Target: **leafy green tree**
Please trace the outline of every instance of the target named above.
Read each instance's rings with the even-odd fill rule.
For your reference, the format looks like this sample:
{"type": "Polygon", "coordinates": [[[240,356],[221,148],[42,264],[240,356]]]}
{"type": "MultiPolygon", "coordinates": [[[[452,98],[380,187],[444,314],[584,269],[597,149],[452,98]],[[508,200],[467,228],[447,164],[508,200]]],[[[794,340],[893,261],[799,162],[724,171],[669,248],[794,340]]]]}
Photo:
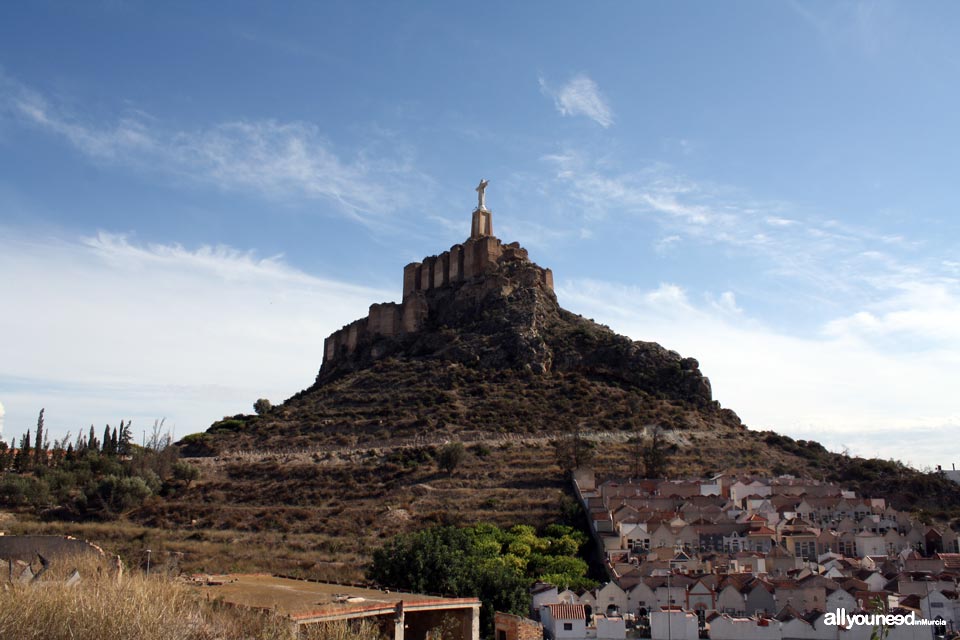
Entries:
{"type": "Polygon", "coordinates": [[[115,475],[108,475],[98,482],[92,491],[88,492],[87,499],[97,503],[105,510],[109,512],[121,512],[139,506],[152,492],[146,481],[140,477],[119,477],[115,475]]]}
{"type": "Polygon", "coordinates": [[[532,527],[520,525],[505,531],[491,525],[478,525],[469,528],[439,527],[397,536],[375,552],[368,573],[369,578],[383,585],[420,592],[437,592],[460,597],[479,597],[481,601],[481,625],[484,635],[491,635],[494,610],[522,614],[528,610],[530,602],[528,587],[537,580],[548,574],[558,584],[587,588],[595,584],[584,576],[588,567],[582,559],[562,553],[568,551],[577,552],[580,545],[571,543],[583,535],[568,527],[551,527],[548,535],[538,536],[532,527]]]}
{"type": "Polygon", "coordinates": [[[173,479],[182,483],[188,487],[194,481],[199,478],[200,472],[196,466],[181,460],[179,460],[173,464],[173,479]]]}
{"type": "Polygon", "coordinates": [[[6,474],[0,481],[0,502],[12,506],[30,506],[38,508],[49,505],[51,497],[46,483],[41,480],[30,475],[6,474]]]}

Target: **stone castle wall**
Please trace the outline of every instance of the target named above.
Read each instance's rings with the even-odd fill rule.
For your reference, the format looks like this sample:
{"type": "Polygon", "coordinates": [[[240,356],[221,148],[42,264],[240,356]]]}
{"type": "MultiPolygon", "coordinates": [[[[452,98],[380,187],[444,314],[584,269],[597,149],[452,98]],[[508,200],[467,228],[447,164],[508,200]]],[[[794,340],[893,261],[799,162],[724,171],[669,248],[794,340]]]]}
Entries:
{"type": "MultiPolygon", "coordinates": [[[[328,337],[324,344],[324,363],[332,361],[343,355],[353,352],[358,344],[366,338],[376,336],[392,337],[418,331],[425,323],[428,313],[428,307],[424,293],[433,289],[452,285],[481,276],[502,261],[517,260],[527,260],[527,251],[515,243],[504,245],[497,237],[488,236],[472,237],[462,244],[455,245],[439,255],[427,257],[423,261],[407,264],[403,272],[403,295],[401,303],[386,302],[371,305],[367,317],[354,321],[328,337]]],[[[544,284],[553,291],[553,275],[549,269],[541,269],[544,284]]],[[[487,221],[487,228],[493,227],[487,221]]]]}

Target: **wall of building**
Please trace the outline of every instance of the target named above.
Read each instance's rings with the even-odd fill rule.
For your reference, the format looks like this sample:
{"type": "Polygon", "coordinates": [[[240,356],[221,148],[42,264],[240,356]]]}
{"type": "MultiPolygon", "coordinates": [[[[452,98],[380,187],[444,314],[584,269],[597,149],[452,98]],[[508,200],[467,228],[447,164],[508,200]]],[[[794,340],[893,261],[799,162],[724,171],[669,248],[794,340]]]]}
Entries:
{"type": "Polygon", "coordinates": [[[497,612],[495,614],[495,640],[543,640],[543,629],[541,624],[532,620],[515,615],[497,612]]]}

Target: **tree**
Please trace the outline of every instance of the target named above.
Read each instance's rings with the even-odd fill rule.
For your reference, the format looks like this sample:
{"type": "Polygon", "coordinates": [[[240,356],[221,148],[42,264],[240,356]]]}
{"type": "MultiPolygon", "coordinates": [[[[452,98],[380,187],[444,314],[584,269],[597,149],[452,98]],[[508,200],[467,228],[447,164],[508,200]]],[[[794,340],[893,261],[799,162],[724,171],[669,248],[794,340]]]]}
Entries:
{"type": "Polygon", "coordinates": [[[556,439],[552,442],[555,452],[557,463],[563,471],[571,471],[578,468],[588,466],[595,457],[595,444],[583,436],[581,425],[577,424],[567,435],[556,439]]]}
{"type": "Polygon", "coordinates": [[[130,455],[131,451],[132,434],[130,428],[131,422],[129,421],[125,424],[121,419],[119,430],[117,451],[118,455],[125,456],[130,455]]]}
{"type": "Polygon", "coordinates": [[[267,414],[272,408],[272,404],[268,399],[264,398],[260,398],[253,405],[255,413],[259,416],[263,416],[267,414]]]}
{"type": "Polygon", "coordinates": [[[199,468],[182,460],[174,463],[172,468],[173,478],[178,481],[183,483],[188,487],[195,480],[199,477],[200,473],[199,468]]]}
{"type": "Polygon", "coordinates": [[[106,425],[104,431],[102,443],[102,452],[106,455],[111,455],[115,453],[112,449],[112,445],[111,430],[109,425],[106,425]]]}
{"type": "Polygon", "coordinates": [[[448,474],[450,474],[462,463],[466,456],[466,451],[464,445],[459,442],[446,444],[439,452],[437,458],[438,466],[448,474]]]}
{"type": "Polygon", "coordinates": [[[528,526],[514,526],[508,532],[492,525],[481,525],[465,528],[444,526],[396,536],[384,546],[374,551],[367,577],[382,585],[418,592],[435,592],[460,597],[479,597],[481,601],[481,624],[483,637],[491,637],[494,611],[524,614],[530,607],[529,585],[544,577],[543,571],[550,570],[557,583],[589,588],[596,584],[585,577],[587,566],[583,560],[561,553],[576,549],[580,545],[557,542],[562,539],[586,541],[586,537],[572,528],[557,525],[546,529],[545,536],[537,536],[534,529],[528,526]]]}
{"type": "Polygon", "coordinates": [[[87,447],[95,451],[99,451],[100,447],[100,444],[96,437],[95,432],[94,426],[91,424],[89,435],[87,442],[87,447]]]}
{"type": "Polygon", "coordinates": [[[17,472],[23,472],[28,470],[30,465],[31,449],[31,433],[29,429],[25,435],[21,437],[20,445],[14,459],[14,467],[17,472]]]}
{"type": "Polygon", "coordinates": [[[46,451],[47,447],[44,444],[44,438],[45,434],[44,429],[44,413],[45,409],[41,408],[38,418],[34,454],[35,464],[39,466],[46,463],[46,451]]]}
{"type": "Polygon", "coordinates": [[[644,449],[642,454],[646,477],[651,478],[658,478],[666,476],[669,454],[668,456],[667,446],[660,428],[655,427],[647,445],[644,449]]]}

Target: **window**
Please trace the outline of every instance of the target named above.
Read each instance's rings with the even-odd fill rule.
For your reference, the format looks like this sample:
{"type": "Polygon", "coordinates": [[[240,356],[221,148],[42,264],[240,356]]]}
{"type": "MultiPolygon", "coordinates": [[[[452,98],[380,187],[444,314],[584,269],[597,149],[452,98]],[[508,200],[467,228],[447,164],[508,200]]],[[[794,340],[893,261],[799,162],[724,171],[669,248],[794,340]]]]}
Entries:
{"type": "Polygon", "coordinates": [[[568,622],[564,622],[566,623],[563,623],[563,629],[566,631],[572,631],[573,627],[572,623],[568,622]]]}

